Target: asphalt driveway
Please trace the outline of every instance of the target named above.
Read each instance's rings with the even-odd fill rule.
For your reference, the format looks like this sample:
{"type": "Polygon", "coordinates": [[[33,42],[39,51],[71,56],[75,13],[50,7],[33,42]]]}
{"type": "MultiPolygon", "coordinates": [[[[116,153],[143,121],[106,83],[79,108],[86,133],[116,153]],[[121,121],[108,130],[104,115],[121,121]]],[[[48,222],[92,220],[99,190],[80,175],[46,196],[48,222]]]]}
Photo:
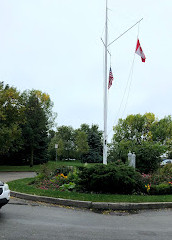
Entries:
{"type": "Polygon", "coordinates": [[[171,222],[172,210],[147,211],[140,211],[135,214],[131,214],[127,212],[114,212],[103,214],[96,213],[92,211],[88,211],[83,209],[77,209],[60,207],[52,205],[43,204],[23,201],[24,202],[12,202],[3,207],[0,212],[0,223],[1,227],[0,232],[0,239],[3,240],[48,240],[55,240],[59,239],[68,240],[168,240],[172,239],[172,231],[171,222]]]}
{"type": "Polygon", "coordinates": [[[6,182],[18,179],[27,178],[35,177],[36,175],[36,173],[34,172],[0,172],[0,181],[5,182],[6,182]]]}

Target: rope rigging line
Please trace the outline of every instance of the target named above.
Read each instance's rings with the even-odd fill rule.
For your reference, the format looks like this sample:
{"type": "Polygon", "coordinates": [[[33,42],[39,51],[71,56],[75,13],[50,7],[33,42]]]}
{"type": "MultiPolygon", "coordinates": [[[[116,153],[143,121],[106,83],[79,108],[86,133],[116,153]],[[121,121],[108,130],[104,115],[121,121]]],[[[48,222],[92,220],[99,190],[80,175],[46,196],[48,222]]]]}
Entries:
{"type": "MultiPolygon", "coordinates": [[[[129,74],[126,86],[124,92],[119,108],[114,122],[113,122],[112,126],[114,125],[119,117],[120,112],[122,107],[122,105],[124,101],[124,100],[127,90],[128,87],[128,91],[126,101],[122,115],[122,118],[124,114],[127,106],[130,92],[131,88],[131,86],[133,78],[134,65],[135,61],[135,51],[134,53],[133,59],[129,74]]],[[[138,29],[137,38],[138,40],[139,34],[139,30],[140,22],[141,20],[134,25],[134,26],[138,23],[139,23],[138,25],[138,29]]],[[[113,131],[113,127],[108,133],[107,135],[109,136],[109,134],[113,131]]]]}
{"type": "Polygon", "coordinates": [[[122,115],[122,118],[124,114],[127,106],[130,92],[131,88],[131,84],[133,79],[133,73],[135,58],[135,52],[134,55],[133,60],[130,72],[129,79],[130,79],[128,92],[126,101],[125,105],[122,115]]]}
{"type": "MultiPolygon", "coordinates": [[[[116,116],[115,120],[112,125],[113,126],[117,120],[121,111],[122,107],[125,97],[126,96],[126,100],[124,108],[122,115],[122,117],[126,109],[128,102],[130,92],[131,88],[132,81],[133,75],[134,66],[135,58],[135,53],[134,51],[134,55],[131,67],[128,78],[127,82],[122,99],[116,116]],[[128,89],[128,93],[127,93],[127,89],[128,89]]],[[[140,22],[144,19],[142,18],[119,36],[114,40],[111,42],[106,46],[105,45],[104,41],[103,40],[101,35],[101,40],[104,46],[105,47],[107,47],[107,51],[110,57],[110,68],[111,66],[111,57],[112,57],[110,49],[109,49],[111,45],[112,44],[121,37],[138,24],[138,30],[137,39],[139,35],[139,28],[140,22]]],[[[108,138],[109,134],[114,130],[112,128],[108,133],[107,136],[108,138]]],[[[107,102],[109,102],[109,92],[108,90],[107,99],[108,97],[107,102]]],[[[109,116],[109,109],[107,105],[107,113],[109,116]]],[[[102,33],[102,36],[105,30],[105,26],[102,33]]],[[[109,76],[107,76],[107,81],[109,80],[109,76]]],[[[110,23],[109,17],[107,20],[110,23]]],[[[104,66],[104,62],[103,60],[103,64],[104,66]]],[[[104,72],[103,74],[105,74],[104,72]]]]}
{"type": "MultiPolygon", "coordinates": [[[[130,92],[132,82],[133,78],[133,73],[135,58],[135,52],[134,54],[133,61],[131,69],[131,73],[130,71],[131,75],[131,78],[129,86],[129,89],[126,102],[123,112],[122,116],[122,118],[124,114],[127,106],[130,92]]],[[[138,25],[138,29],[137,40],[139,37],[139,31],[140,21],[138,25]]]]}
{"type": "MultiPolygon", "coordinates": [[[[123,116],[124,112],[125,112],[128,101],[129,95],[130,90],[131,86],[132,79],[134,66],[135,58],[135,52],[134,55],[132,63],[129,74],[127,82],[123,95],[118,111],[115,119],[112,125],[113,126],[116,122],[119,117],[123,103],[126,95],[127,89],[128,89],[127,99],[125,105],[122,116],[123,116]]],[[[113,130],[112,128],[108,133],[108,136],[113,130]]]]}

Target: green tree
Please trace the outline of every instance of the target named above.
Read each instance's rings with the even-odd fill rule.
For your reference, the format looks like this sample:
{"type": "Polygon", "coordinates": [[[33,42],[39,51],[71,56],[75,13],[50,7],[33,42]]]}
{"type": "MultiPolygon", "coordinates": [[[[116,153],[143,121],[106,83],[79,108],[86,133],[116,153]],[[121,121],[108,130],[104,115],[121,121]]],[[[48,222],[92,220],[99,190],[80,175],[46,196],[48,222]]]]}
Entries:
{"type": "Polygon", "coordinates": [[[45,156],[45,150],[47,147],[46,140],[47,142],[47,130],[48,132],[47,125],[47,120],[44,112],[39,103],[39,101],[35,93],[30,93],[27,100],[26,107],[25,115],[27,120],[25,124],[24,124],[22,128],[24,144],[24,148],[27,153],[30,160],[30,166],[32,167],[34,163],[34,159],[38,153],[38,150],[44,151],[43,152],[45,156]]]}
{"type": "Polygon", "coordinates": [[[135,147],[135,151],[137,158],[136,164],[136,168],[140,170],[141,172],[146,173],[152,172],[156,170],[160,165],[160,157],[167,149],[167,147],[159,143],[145,141],[141,144],[135,147]]]}
{"type": "Polygon", "coordinates": [[[151,140],[152,136],[151,129],[152,124],[155,122],[155,115],[152,113],[147,113],[143,115],[139,114],[135,115],[129,115],[125,120],[121,119],[119,119],[117,126],[114,127],[114,133],[113,140],[119,142],[124,139],[130,140],[135,142],[138,144],[142,142],[143,141],[151,140]]]}
{"type": "Polygon", "coordinates": [[[86,124],[82,124],[80,128],[75,130],[72,127],[68,126],[62,126],[57,128],[57,131],[54,137],[51,141],[49,145],[49,155],[51,160],[55,160],[55,147],[54,149],[55,144],[58,144],[58,148],[57,153],[58,157],[60,160],[65,159],[75,159],[80,160],[84,162],[102,162],[102,132],[98,130],[98,126],[93,124],[90,128],[90,126],[86,124]]]}
{"type": "Polygon", "coordinates": [[[25,107],[22,103],[21,98],[20,92],[17,91],[16,88],[5,85],[1,81],[0,86],[0,149],[1,159],[11,152],[15,152],[19,150],[20,149],[22,145],[21,136],[21,130],[20,126],[21,122],[25,121],[24,117],[24,113],[25,107]]]}
{"type": "Polygon", "coordinates": [[[26,108],[25,111],[25,115],[26,121],[22,126],[22,135],[24,144],[23,145],[23,149],[20,153],[25,159],[26,163],[28,160],[30,165],[32,168],[33,164],[42,163],[47,161],[48,139],[48,134],[49,130],[52,125],[52,107],[53,105],[50,99],[49,95],[48,95],[39,91],[34,90],[30,91],[25,91],[22,96],[26,108]]]}
{"type": "Polygon", "coordinates": [[[80,130],[76,130],[75,133],[75,142],[74,140],[75,144],[76,155],[77,159],[78,159],[82,161],[83,161],[83,156],[88,153],[89,149],[88,141],[86,133],[80,130]]]}
{"type": "Polygon", "coordinates": [[[92,125],[90,128],[90,126],[86,124],[82,124],[80,128],[80,130],[86,134],[87,136],[88,145],[89,149],[88,153],[84,154],[83,159],[84,162],[100,162],[104,161],[102,159],[103,148],[102,139],[102,131],[100,131],[98,125],[92,125]]]}
{"type": "Polygon", "coordinates": [[[52,108],[53,104],[50,99],[49,95],[37,90],[25,91],[22,93],[16,90],[16,88],[0,83],[0,149],[1,163],[12,164],[25,164],[29,161],[31,166],[35,163],[43,162],[47,160],[46,153],[47,149],[48,131],[52,128],[55,117],[54,113],[52,112],[52,108]]]}
{"type": "Polygon", "coordinates": [[[158,120],[153,123],[151,127],[152,137],[153,135],[153,141],[160,142],[163,144],[165,144],[170,140],[172,139],[172,120],[171,116],[167,116],[162,119],[158,121],[158,120]]]}
{"type": "Polygon", "coordinates": [[[159,142],[167,147],[167,152],[168,158],[172,158],[172,120],[171,116],[167,116],[162,119],[158,121],[157,121],[153,124],[151,128],[153,139],[154,142],[159,142]]]}
{"type": "Polygon", "coordinates": [[[55,160],[55,144],[59,144],[58,145],[57,153],[59,160],[68,159],[73,159],[75,156],[75,152],[74,135],[74,129],[70,126],[63,126],[65,125],[58,127],[54,137],[52,139],[49,145],[49,152],[50,158],[51,160],[55,160]]]}
{"type": "Polygon", "coordinates": [[[156,131],[155,125],[157,125],[158,121],[153,113],[147,113],[143,115],[138,114],[136,115],[130,115],[125,119],[119,119],[118,125],[114,127],[114,135],[112,140],[112,144],[110,144],[109,153],[109,161],[115,161],[120,159],[124,162],[128,161],[127,160],[127,155],[129,150],[136,153],[136,167],[141,171],[146,173],[147,172],[153,171],[157,169],[159,165],[160,159],[160,155],[167,150],[167,146],[161,143],[155,133],[156,131]]]}

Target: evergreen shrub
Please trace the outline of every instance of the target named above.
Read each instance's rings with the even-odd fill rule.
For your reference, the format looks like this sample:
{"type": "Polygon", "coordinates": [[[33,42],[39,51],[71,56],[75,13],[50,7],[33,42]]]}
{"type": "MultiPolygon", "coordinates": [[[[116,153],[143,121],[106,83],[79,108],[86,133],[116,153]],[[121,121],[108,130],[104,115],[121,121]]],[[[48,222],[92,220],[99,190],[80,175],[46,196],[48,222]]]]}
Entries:
{"type": "Polygon", "coordinates": [[[79,178],[78,183],[79,189],[86,192],[106,193],[110,193],[117,194],[115,193],[124,194],[129,194],[142,191],[143,185],[141,178],[141,175],[134,170],[134,168],[127,165],[123,163],[111,163],[107,165],[97,165],[90,167],[83,167],[81,171],[79,173],[79,178]]]}

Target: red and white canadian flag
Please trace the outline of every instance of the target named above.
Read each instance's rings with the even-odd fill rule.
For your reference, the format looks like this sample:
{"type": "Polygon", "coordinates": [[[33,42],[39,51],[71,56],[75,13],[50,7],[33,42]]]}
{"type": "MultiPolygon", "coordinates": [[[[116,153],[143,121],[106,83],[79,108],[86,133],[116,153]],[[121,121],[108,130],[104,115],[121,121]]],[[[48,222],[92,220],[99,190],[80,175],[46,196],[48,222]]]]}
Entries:
{"type": "Polygon", "coordinates": [[[137,39],[136,50],[135,52],[140,56],[141,56],[142,62],[145,62],[146,58],[144,54],[140,44],[139,39],[137,39]]]}

